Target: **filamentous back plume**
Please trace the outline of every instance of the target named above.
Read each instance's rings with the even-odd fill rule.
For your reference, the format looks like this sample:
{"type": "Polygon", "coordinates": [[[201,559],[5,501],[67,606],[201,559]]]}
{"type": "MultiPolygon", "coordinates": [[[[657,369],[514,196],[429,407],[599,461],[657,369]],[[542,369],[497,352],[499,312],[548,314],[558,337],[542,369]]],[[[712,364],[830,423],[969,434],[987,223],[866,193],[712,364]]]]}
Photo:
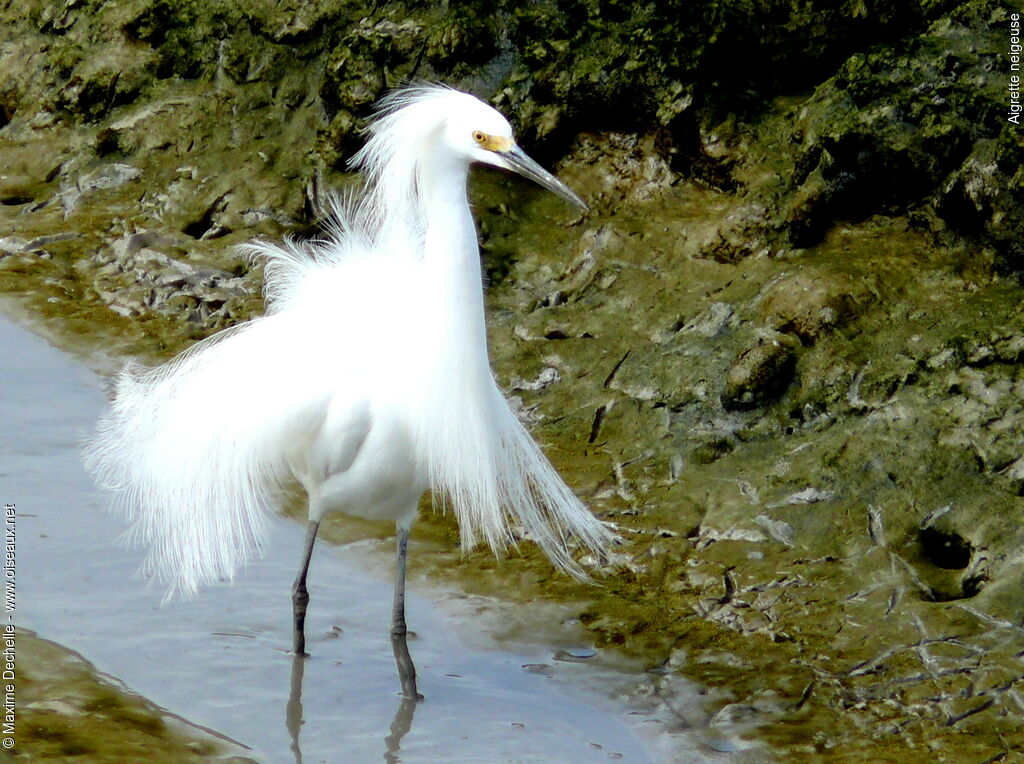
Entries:
{"type": "Polygon", "coordinates": [[[407,536],[420,496],[429,488],[454,509],[467,550],[483,540],[499,553],[521,533],[536,542],[559,568],[584,579],[573,550],[602,555],[614,538],[566,486],[509,407],[496,384],[488,362],[478,246],[465,190],[469,164],[481,161],[523,174],[571,202],[586,207],[577,195],[521,152],[504,117],[472,96],[442,87],[420,86],[386,97],[354,162],[367,178],[362,196],[335,202],[325,238],[314,242],[254,243],[246,250],[266,263],[267,315],[218,334],[158,369],[127,368],[118,379],[113,403],[86,452],[87,464],[130,521],[129,537],[150,547],[145,570],[169,584],[169,593],[193,594],[202,583],[229,578],[265,541],[268,513],[283,482],[296,477],[308,493],[310,523],[302,566],[294,587],[294,651],[304,653],[305,577],[320,520],[327,511],[394,521],[398,530],[399,562],[392,638],[404,692],[416,698],[414,669],[405,644],[404,577],[407,536]]]}

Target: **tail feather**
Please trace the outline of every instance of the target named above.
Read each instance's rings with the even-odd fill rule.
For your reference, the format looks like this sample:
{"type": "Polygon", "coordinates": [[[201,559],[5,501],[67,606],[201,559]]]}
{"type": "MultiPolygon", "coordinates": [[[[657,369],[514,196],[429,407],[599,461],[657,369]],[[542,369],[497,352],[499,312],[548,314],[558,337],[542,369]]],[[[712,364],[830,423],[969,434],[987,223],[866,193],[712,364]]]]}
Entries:
{"type": "Polygon", "coordinates": [[[617,539],[607,524],[598,519],[565,483],[530,435],[509,409],[507,414],[511,420],[506,436],[509,442],[505,449],[507,465],[502,476],[506,506],[515,508],[517,517],[524,525],[529,535],[556,565],[579,580],[586,581],[590,578],[569,552],[575,545],[602,557],[617,539]]]}
{"type": "Polygon", "coordinates": [[[438,414],[426,423],[424,437],[431,486],[448,500],[458,519],[463,547],[469,550],[483,541],[497,554],[515,543],[514,528],[521,527],[526,537],[534,541],[556,566],[581,581],[590,580],[571,552],[578,547],[602,557],[617,538],[608,525],[597,518],[568,487],[509,406],[492,380],[485,388],[449,396],[447,401],[456,401],[461,410],[457,413],[439,407],[438,414]]]}

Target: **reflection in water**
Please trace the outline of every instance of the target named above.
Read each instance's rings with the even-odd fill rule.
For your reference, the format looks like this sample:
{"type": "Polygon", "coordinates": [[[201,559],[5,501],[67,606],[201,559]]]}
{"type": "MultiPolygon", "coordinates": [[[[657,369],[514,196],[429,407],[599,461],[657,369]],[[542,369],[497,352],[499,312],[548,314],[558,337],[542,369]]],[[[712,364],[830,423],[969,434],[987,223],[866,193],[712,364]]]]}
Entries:
{"type": "MultiPolygon", "coordinates": [[[[285,723],[291,742],[291,750],[296,764],[302,764],[302,752],[300,742],[300,731],[303,724],[302,688],[305,663],[307,656],[293,655],[292,660],[289,698],[286,706],[285,723]]],[[[401,760],[397,753],[401,750],[401,740],[411,729],[418,701],[403,696],[390,726],[390,733],[385,739],[386,750],[383,759],[390,764],[395,764],[401,760]]]]}
{"type": "Polygon", "coordinates": [[[417,705],[417,700],[403,696],[391,725],[391,734],[385,739],[386,749],[384,760],[390,764],[401,761],[397,753],[401,750],[401,742],[404,736],[410,731],[417,705]]]}
{"type": "Polygon", "coordinates": [[[292,656],[292,661],[289,698],[286,706],[285,725],[290,737],[292,751],[296,764],[302,764],[302,757],[299,739],[300,728],[304,722],[302,704],[302,684],[304,675],[305,655],[296,654],[292,656]]]}

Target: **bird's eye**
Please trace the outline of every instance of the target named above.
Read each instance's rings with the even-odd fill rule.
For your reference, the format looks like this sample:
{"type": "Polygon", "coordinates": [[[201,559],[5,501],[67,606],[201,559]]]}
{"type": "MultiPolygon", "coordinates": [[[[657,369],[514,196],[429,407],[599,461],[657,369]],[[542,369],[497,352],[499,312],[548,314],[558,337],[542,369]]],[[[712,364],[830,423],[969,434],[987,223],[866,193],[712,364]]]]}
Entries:
{"type": "Polygon", "coordinates": [[[486,134],[478,130],[473,132],[473,138],[476,142],[480,144],[484,144],[487,138],[486,134]]]}

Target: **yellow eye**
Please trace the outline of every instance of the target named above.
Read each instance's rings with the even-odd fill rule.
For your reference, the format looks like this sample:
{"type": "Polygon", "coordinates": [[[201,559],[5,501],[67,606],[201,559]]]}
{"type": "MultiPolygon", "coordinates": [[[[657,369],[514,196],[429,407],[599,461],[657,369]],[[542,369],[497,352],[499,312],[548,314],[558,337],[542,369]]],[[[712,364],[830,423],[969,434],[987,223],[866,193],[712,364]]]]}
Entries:
{"type": "Polygon", "coordinates": [[[481,131],[478,130],[473,132],[473,138],[476,142],[480,144],[484,144],[487,139],[487,135],[481,131]]]}

